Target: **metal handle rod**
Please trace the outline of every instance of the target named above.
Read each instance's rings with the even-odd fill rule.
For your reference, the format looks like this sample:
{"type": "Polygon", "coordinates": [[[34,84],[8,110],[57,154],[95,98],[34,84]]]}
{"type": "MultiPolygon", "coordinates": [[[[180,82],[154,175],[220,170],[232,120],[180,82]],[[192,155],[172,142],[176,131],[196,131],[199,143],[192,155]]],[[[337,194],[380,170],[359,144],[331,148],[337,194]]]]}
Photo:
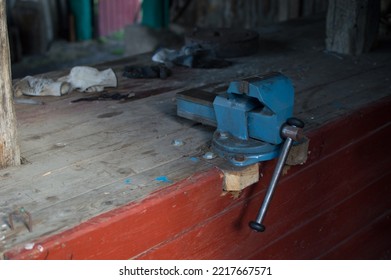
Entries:
{"type": "Polygon", "coordinates": [[[304,127],[304,123],[302,121],[295,118],[290,118],[287,122],[288,125],[283,126],[281,135],[287,140],[285,140],[273,174],[263,202],[259,210],[256,220],[249,223],[249,226],[253,229],[259,232],[263,232],[265,230],[265,226],[262,223],[266,213],[268,207],[281,174],[287,158],[290,149],[294,141],[300,140],[302,136],[302,132],[301,128],[304,127]]]}
{"type": "Polygon", "coordinates": [[[275,169],[270,183],[262,205],[259,210],[257,217],[255,221],[250,222],[250,227],[258,231],[264,231],[265,227],[262,223],[273,194],[276,186],[280,177],[281,173],[287,158],[288,154],[293,142],[293,138],[287,138],[284,143],[275,169]]]}

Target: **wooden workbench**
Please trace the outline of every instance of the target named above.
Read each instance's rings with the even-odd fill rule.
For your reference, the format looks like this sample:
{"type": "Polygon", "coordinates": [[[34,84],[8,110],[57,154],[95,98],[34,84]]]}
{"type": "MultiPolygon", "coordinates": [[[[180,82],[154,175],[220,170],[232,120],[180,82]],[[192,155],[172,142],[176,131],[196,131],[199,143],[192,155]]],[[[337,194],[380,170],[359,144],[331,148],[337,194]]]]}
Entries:
{"type": "MultiPolygon", "coordinates": [[[[117,72],[119,87],[109,91],[134,95],[133,99],[122,101],[70,102],[86,95],[76,92],[60,97],[41,97],[44,106],[16,105],[21,152],[25,163],[21,166],[0,170],[0,251],[3,257],[10,259],[117,259],[140,258],[173,259],[238,259],[391,258],[391,234],[391,151],[387,141],[390,135],[391,69],[390,41],[381,41],[373,52],[356,57],[342,56],[324,51],[324,19],[315,18],[286,23],[260,29],[261,45],[257,54],[232,60],[235,64],[225,69],[190,69],[175,67],[169,79],[128,79],[121,77],[124,65],[150,64],[150,53],[105,64],[101,68],[111,67],[117,72]],[[267,230],[263,233],[251,232],[246,223],[255,218],[276,161],[260,165],[261,180],[237,195],[222,192],[223,174],[218,167],[223,163],[221,159],[206,160],[201,156],[206,152],[214,129],[176,116],[175,93],[182,90],[197,87],[220,90],[231,80],[277,70],[292,79],[296,94],[294,114],[306,122],[305,132],[310,138],[309,158],[305,164],[289,168],[280,182],[266,218],[267,230]],[[8,214],[21,207],[32,214],[33,229],[30,233],[22,220],[15,219],[15,230],[10,230],[8,222],[8,214]],[[173,140],[182,140],[185,145],[175,146],[173,140]]],[[[66,72],[60,71],[47,76],[60,76],[66,72]]]]}

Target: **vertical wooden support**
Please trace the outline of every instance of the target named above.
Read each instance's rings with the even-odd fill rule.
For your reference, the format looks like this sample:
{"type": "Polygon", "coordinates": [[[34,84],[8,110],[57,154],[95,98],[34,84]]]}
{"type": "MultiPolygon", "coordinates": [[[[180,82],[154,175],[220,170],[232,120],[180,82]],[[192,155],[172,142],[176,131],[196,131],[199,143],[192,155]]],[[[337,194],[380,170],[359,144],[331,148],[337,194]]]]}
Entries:
{"type": "Polygon", "coordinates": [[[285,21],[291,19],[300,17],[300,7],[304,4],[300,2],[302,1],[296,0],[278,0],[278,5],[279,3],[278,10],[278,20],[281,21],[285,21]]]}
{"type": "Polygon", "coordinates": [[[329,0],[326,28],[326,48],[327,50],[344,54],[350,54],[357,55],[369,51],[373,45],[377,37],[380,19],[380,0],[329,0]]]}
{"type": "Polygon", "coordinates": [[[17,140],[16,118],[13,103],[11,72],[10,66],[11,68],[8,34],[7,28],[5,0],[0,0],[0,169],[9,166],[20,164],[20,152],[17,140]]]}

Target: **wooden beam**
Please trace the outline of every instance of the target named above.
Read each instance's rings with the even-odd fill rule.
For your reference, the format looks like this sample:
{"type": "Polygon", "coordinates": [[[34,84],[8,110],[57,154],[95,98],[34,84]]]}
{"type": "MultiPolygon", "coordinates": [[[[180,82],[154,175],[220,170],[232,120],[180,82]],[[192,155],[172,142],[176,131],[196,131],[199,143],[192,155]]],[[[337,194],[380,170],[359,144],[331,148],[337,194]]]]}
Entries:
{"type": "Polygon", "coordinates": [[[350,54],[357,55],[362,53],[369,52],[377,38],[380,19],[380,0],[329,0],[326,28],[326,50],[344,54],[350,54]]]}
{"type": "Polygon", "coordinates": [[[0,169],[8,166],[19,165],[20,163],[20,152],[17,140],[16,118],[13,103],[13,97],[11,73],[10,55],[8,33],[7,28],[5,0],[0,0],[0,169]]]}

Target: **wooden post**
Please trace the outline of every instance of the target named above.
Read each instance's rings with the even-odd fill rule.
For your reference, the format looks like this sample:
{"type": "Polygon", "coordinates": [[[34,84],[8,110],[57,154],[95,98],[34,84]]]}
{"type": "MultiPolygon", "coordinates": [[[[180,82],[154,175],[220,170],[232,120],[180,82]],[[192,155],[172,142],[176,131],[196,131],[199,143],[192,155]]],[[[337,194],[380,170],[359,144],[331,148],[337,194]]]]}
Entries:
{"type": "Polygon", "coordinates": [[[356,55],[370,51],[377,37],[380,19],[380,0],[329,0],[329,4],[327,16],[326,33],[326,48],[327,50],[344,54],[351,54],[356,55]]]}
{"type": "Polygon", "coordinates": [[[11,73],[11,68],[9,44],[7,26],[5,0],[0,0],[0,169],[8,166],[19,165],[20,163],[20,152],[17,140],[16,118],[13,103],[13,95],[11,73]]]}

